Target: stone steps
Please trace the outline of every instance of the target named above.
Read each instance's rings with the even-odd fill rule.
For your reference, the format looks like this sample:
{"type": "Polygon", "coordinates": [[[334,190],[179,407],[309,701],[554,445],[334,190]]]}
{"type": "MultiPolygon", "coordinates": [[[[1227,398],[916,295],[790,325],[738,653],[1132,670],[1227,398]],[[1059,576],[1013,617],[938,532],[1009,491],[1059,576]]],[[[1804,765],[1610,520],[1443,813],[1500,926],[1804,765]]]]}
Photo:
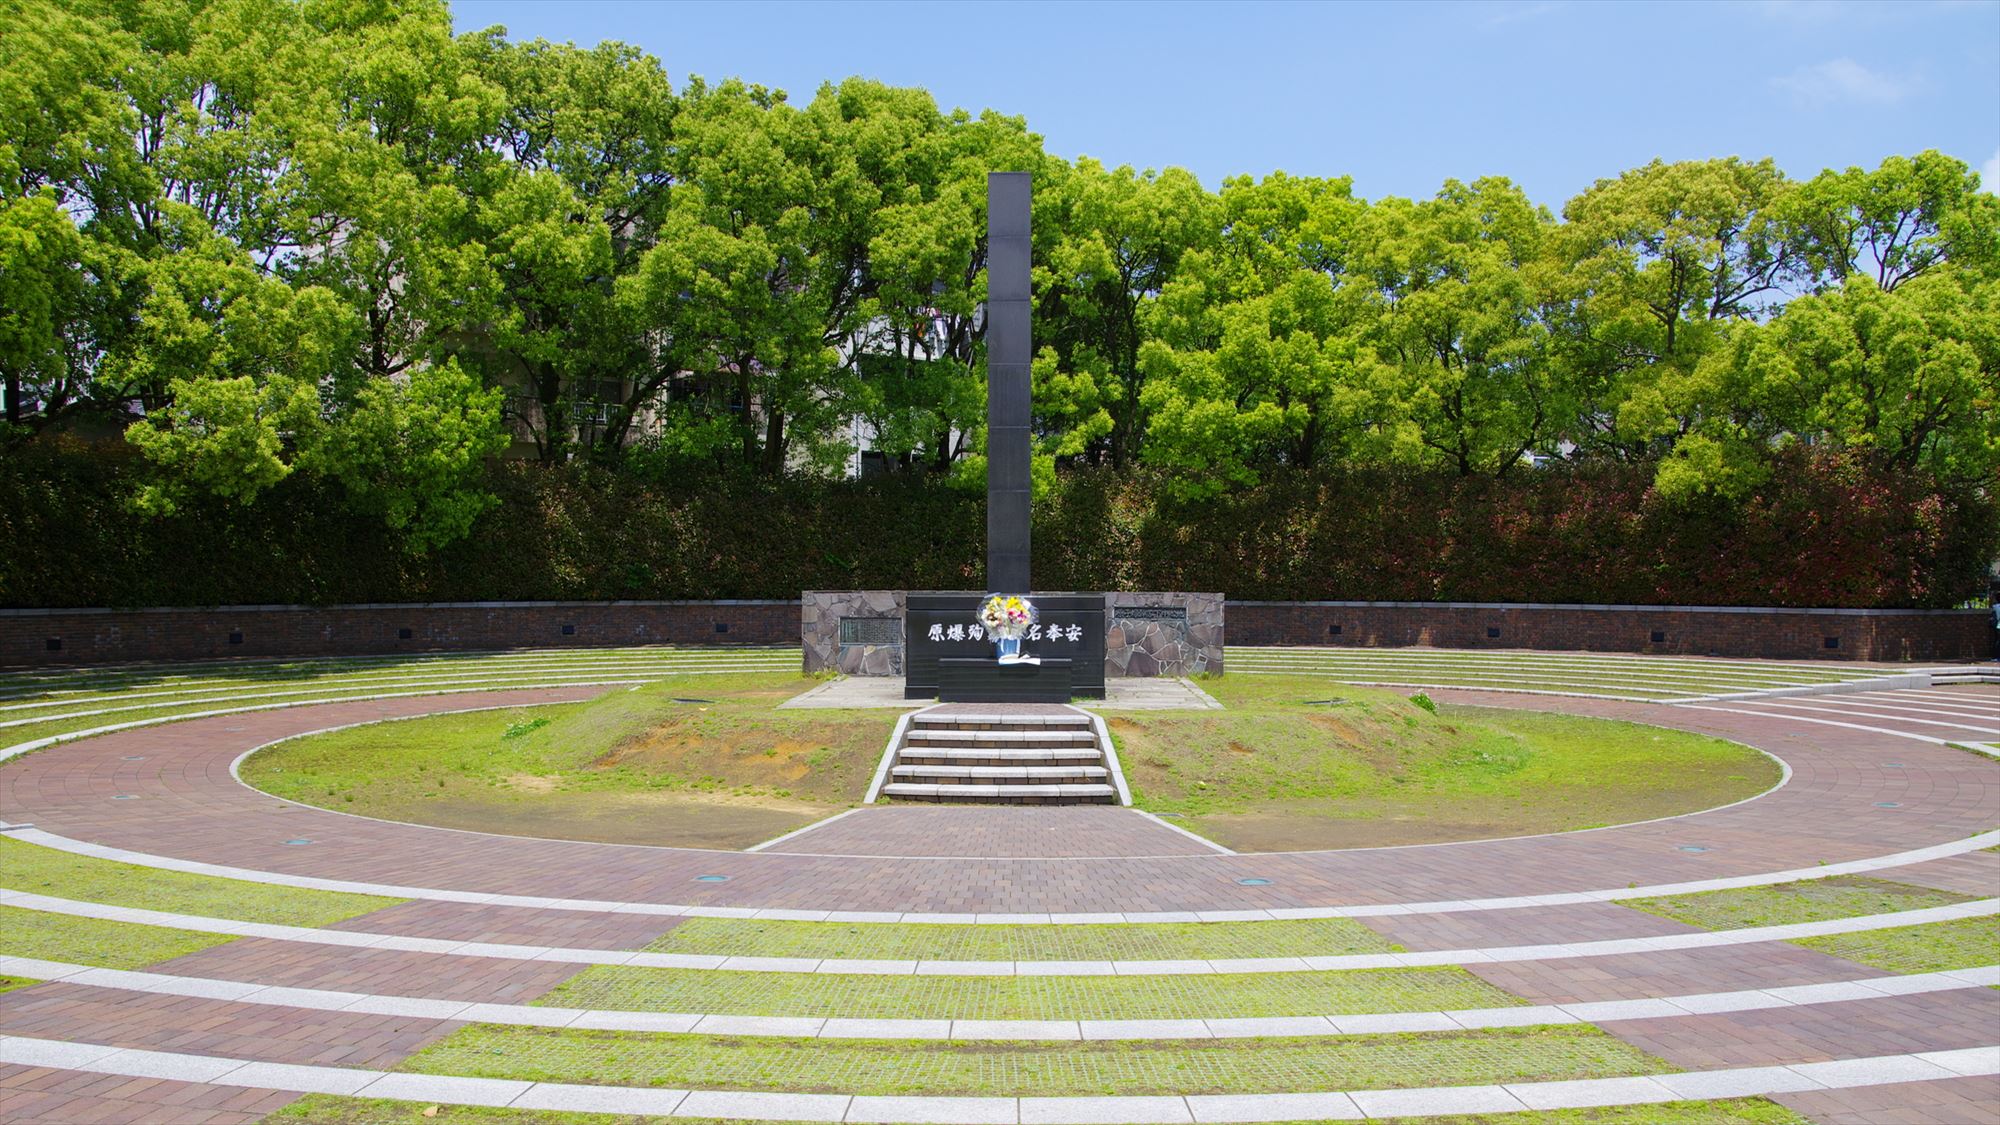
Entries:
{"type": "Polygon", "coordinates": [[[1070,730],[1037,729],[1029,730],[986,729],[978,730],[941,730],[920,728],[910,731],[910,741],[929,744],[976,745],[1012,745],[1019,744],[1096,746],[1095,732],[1088,729],[1070,730]]]}
{"type": "Polygon", "coordinates": [[[992,765],[996,766],[1049,763],[1093,764],[1101,761],[1102,754],[1095,746],[1060,748],[943,748],[904,746],[898,760],[905,764],[976,765],[992,765]]]}
{"type": "Polygon", "coordinates": [[[927,784],[898,782],[884,786],[884,795],[901,800],[1032,804],[1117,803],[1117,792],[1110,784],[927,784]]]}
{"type": "Polygon", "coordinates": [[[1099,765],[975,766],[920,764],[894,766],[892,776],[899,782],[928,782],[940,784],[997,783],[1059,783],[1103,780],[1108,777],[1108,770],[1099,765]]]}
{"type": "Polygon", "coordinates": [[[900,743],[892,748],[880,795],[894,800],[1040,804],[1081,803],[1119,803],[1119,791],[1091,717],[1085,713],[1009,712],[997,710],[936,711],[912,716],[900,743]]]}

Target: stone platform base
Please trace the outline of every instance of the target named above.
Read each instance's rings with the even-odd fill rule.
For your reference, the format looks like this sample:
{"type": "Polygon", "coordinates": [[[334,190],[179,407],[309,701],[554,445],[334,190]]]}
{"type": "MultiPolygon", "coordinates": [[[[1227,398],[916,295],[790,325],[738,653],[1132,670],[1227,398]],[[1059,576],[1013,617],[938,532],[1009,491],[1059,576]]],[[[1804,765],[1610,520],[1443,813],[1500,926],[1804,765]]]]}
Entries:
{"type": "MultiPolygon", "coordinates": [[[[946,657],[938,660],[938,680],[936,698],[941,702],[996,703],[1068,703],[1080,689],[1075,685],[1073,661],[1061,658],[1044,658],[1035,663],[1002,664],[992,657],[946,657]]],[[[911,686],[905,692],[922,692],[922,688],[911,686]]]]}

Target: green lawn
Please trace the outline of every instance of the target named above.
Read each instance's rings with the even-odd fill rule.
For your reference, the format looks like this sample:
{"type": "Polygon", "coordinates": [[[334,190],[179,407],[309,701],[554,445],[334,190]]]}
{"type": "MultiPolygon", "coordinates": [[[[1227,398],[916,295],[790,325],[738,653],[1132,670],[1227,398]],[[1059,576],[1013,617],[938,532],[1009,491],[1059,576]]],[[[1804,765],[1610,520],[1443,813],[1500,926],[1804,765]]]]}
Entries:
{"type": "Polygon", "coordinates": [[[1975,896],[1860,876],[1834,876],[1823,879],[1656,898],[1623,901],[1622,905],[1709,929],[1730,929],[1823,921],[1942,906],[1969,901],[1975,896]]]}
{"type": "MultiPolygon", "coordinates": [[[[709,1119],[649,1117],[444,1105],[311,1094],[263,1119],[272,1125],[634,1125],[670,1121],[677,1125],[730,1125],[709,1119]]],[[[1734,1099],[1725,1101],[1668,1103],[1641,1106],[1522,1112],[1492,1115],[1376,1119],[1384,1125],[1807,1125],[1806,1118],[1765,1099],[1734,1099]]]]}
{"type": "Polygon", "coordinates": [[[740,919],[690,918],[647,947],[655,951],[729,956],[1018,961],[1063,960],[1162,960],[1337,955],[1396,951],[1401,949],[1354,919],[1263,921],[1259,922],[1092,925],[954,925],[798,922],[740,919]]]}
{"type": "Polygon", "coordinates": [[[963,1019],[1184,1019],[1369,1013],[1509,1006],[1523,1002],[1458,967],[1252,974],[1056,977],[935,977],[784,973],[730,973],[598,965],[582,972],[535,1001],[546,1006],[623,1010],[816,1017],[963,1019]]]}
{"type": "Polygon", "coordinates": [[[118,969],[137,969],[232,941],[233,937],[131,923],[55,914],[0,905],[0,954],[118,969]]]}
{"type": "Polygon", "coordinates": [[[1898,974],[1935,972],[1986,966],[2000,963],[2000,916],[1987,916],[1873,931],[1802,939],[1794,944],[1898,974]]]}
{"type": "Polygon", "coordinates": [[[74,854],[0,836],[0,877],[7,889],[130,907],[258,922],[320,928],[407,901],[398,899],[273,885],[138,866],[74,854]]]}
{"type": "Polygon", "coordinates": [[[279,797],[383,818],[491,831],[619,842],[734,847],[764,840],[861,801],[897,715],[894,711],[775,710],[777,704],[817,683],[798,674],[761,672],[672,677],[577,704],[438,716],[359,727],[282,743],[249,759],[241,769],[246,781],[279,797]]]}
{"type": "Polygon", "coordinates": [[[521,684],[580,682],[607,678],[656,679],[697,670],[742,667],[779,671],[797,667],[795,649],[690,649],[646,648],[463,655],[145,666],[122,670],[0,675],[0,724],[0,746],[97,727],[232,708],[349,697],[377,693],[423,693],[465,688],[498,690],[521,684]]]}
{"type": "Polygon", "coordinates": [[[0,975],[0,994],[10,991],[31,986],[40,982],[24,978],[12,977],[0,975]]]}
{"type": "Polygon", "coordinates": [[[1417,1034],[1192,1041],[1171,1043],[1113,1042],[1015,1044],[885,1040],[790,1040],[765,1037],[729,1038],[472,1025],[408,1059],[398,1069],[412,1072],[575,1083],[901,1095],[1031,1096],[1292,1092],[1610,1077],[1677,1069],[1593,1027],[1579,1025],[1417,1034]]]}
{"type": "Polygon", "coordinates": [[[1414,843],[1571,830],[1687,812],[1740,800],[1774,786],[1782,773],[1775,762],[1751,748],[1700,735],[1631,723],[1512,709],[1441,707],[1434,713],[1391,691],[1331,685],[1309,676],[1269,676],[1217,678],[1203,685],[1228,708],[1222,711],[1118,713],[1108,720],[1139,806],[1174,815],[1195,830],[1244,851],[1414,843]]]}

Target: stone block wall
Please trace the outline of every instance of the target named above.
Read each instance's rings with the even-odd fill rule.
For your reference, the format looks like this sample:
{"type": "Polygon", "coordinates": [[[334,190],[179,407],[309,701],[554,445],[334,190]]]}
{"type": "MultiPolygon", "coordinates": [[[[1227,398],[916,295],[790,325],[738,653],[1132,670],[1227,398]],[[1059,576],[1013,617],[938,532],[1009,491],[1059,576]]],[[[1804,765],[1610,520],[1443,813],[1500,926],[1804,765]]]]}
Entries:
{"type": "MultiPolygon", "coordinates": [[[[1106,676],[1181,676],[1204,672],[1219,673],[1223,670],[1224,596],[1214,593],[1140,592],[1106,594],[1110,611],[1105,666],[1106,676]],[[1183,620],[1172,620],[1169,615],[1144,610],[1183,610],[1183,620]],[[1117,614],[1121,607],[1139,611],[1122,619],[1117,614]]],[[[906,591],[807,591],[800,602],[800,627],[805,669],[808,673],[833,670],[852,675],[901,675],[904,671],[904,649],[900,640],[893,644],[842,643],[841,621],[895,619],[894,635],[902,638],[906,591]]]]}
{"type": "Polygon", "coordinates": [[[805,591],[801,598],[799,624],[804,654],[804,671],[808,674],[834,670],[849,675],[896,676],[904,675],[904,627],[906,591],[805,591]],[[854,630],[858,635],[842,638],[842,619],[868,623],[854,630]]]}
{"type": "Polygon", "coordinates": [[[1253,646],[1310,645],[1568,650],[1777,659],[1831,659],[1865,661],[1985,660],[1995,656],[1994,620],[1989,610],[1809,609],[1801,608],[1381,602],[1237,602],[1228,605],[1234,643],[1253,646]]]}
{"type": "Polygon", "coordinates": [[[1220,593],[1137,592],[1107,594],[1111,617],[1106,650],[1107,676],[1176,677],[1205,673],[1221,674],[1224,670],[1224,597],[1220,593]]]}

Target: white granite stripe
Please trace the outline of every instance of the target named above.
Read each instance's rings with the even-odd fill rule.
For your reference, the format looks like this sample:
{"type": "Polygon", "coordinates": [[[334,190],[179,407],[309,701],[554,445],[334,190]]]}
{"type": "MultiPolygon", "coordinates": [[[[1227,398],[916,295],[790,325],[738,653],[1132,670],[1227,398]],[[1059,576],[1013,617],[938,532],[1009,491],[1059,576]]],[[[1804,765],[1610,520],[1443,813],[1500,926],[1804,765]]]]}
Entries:
{"type": "MultiPolygon", "coordinates": [[[[1090,914],[1086,923],[1061,914],[1042,915],[1050,925],[1122,923],[1126,924],[1250,920],[1305,920],[1518,909],[1564,902],[1607,902],[1801,881],[1886,870],[1975,852],[2000,844],[2000,829],[1948,842],[1885,855],[1816,866],[1720,878],[1546,895],[1529,895],[1469,901],[1453,900],[1219,912],[1158,911],[1090,914]]],[[[178,859],[75,840],[26,826],[7,833],[12,838],[63,851],[136,865],[268,884],[400,898],[500,905],[525,908],[693,917],[764,918],[790,913],[773,909],[628,902],[566,900],[300,876],[178,859]]],[[[1004,924],[998,915],[912,912],[864,912],[860,914],[830,913],[827,920],[935,924],[1004,924]]],[[[1223,857],[1183,856],[1178,859],[1206,859],[1223,857]]]]}
{"type": "MultiPolygon", "coordinates": [[[[1861,932],[2000,914],[2000,896],[1936,907],[1815,922],[1554,945],[1286,958],[1041,963],[1034,972],[1021,974],[1013,961],[921,961],[914,968],[918,976],[1130,976],[1252,974],[1457,965],[1618,955],[1649,951],[1694,949],[1861,932]]],[[[0,889],[0,905],[65,915],[104,919],[217,934],[396,951],[590,965],[622,965],[704,971],[854,975],[881,975],[883,962],[868,960],[855,969],[844,959],[721,958],[673,954],[444,941],[399,935],[287,926],[117,906],[0,889]]]]}
{"type": "Polygon", "coordinates": [[[760,1016],[583,1009],[374,995],[239,982],[0,957],[0,973],[85,987],[224,1000],[237,1003],[516,1025],[698,1034],[836,1038],[1039,1041],[1330,1036],[1370,1033],[1469,1030],[1613,1020],[1669,1018],[1984,988],[2000,980],[2000,966],[1863,979],[1807,986],[1584,1003],[1431,1011],[1214,1019],[1066,1020],[974,1020],[760,1016]]]}
{"type": "Polygon", "coordinates": [[[1510,1112],[1524,1109],[1645,1104],[1691,1097],[1751,1096],[1805,1089],[1839,1089],[2000,1073],[2000,1046],[1763,1067],[1539,1083],[1229,1096],[955,1098],[725,1091],[689,1091],[613,1086],[590,1086],[270,1063],[175,1052],[117,1048],[0,1035],[0,1065],[33,1066],[88,1073],[157,1077],[242,1088],[337,1092],[364,1097],[447,1104],[770,1120],[911,1123],[932,1125],[1131,1125],[1135,1123],[1258,1122],[1386,1116],[1510,1112]]]}

